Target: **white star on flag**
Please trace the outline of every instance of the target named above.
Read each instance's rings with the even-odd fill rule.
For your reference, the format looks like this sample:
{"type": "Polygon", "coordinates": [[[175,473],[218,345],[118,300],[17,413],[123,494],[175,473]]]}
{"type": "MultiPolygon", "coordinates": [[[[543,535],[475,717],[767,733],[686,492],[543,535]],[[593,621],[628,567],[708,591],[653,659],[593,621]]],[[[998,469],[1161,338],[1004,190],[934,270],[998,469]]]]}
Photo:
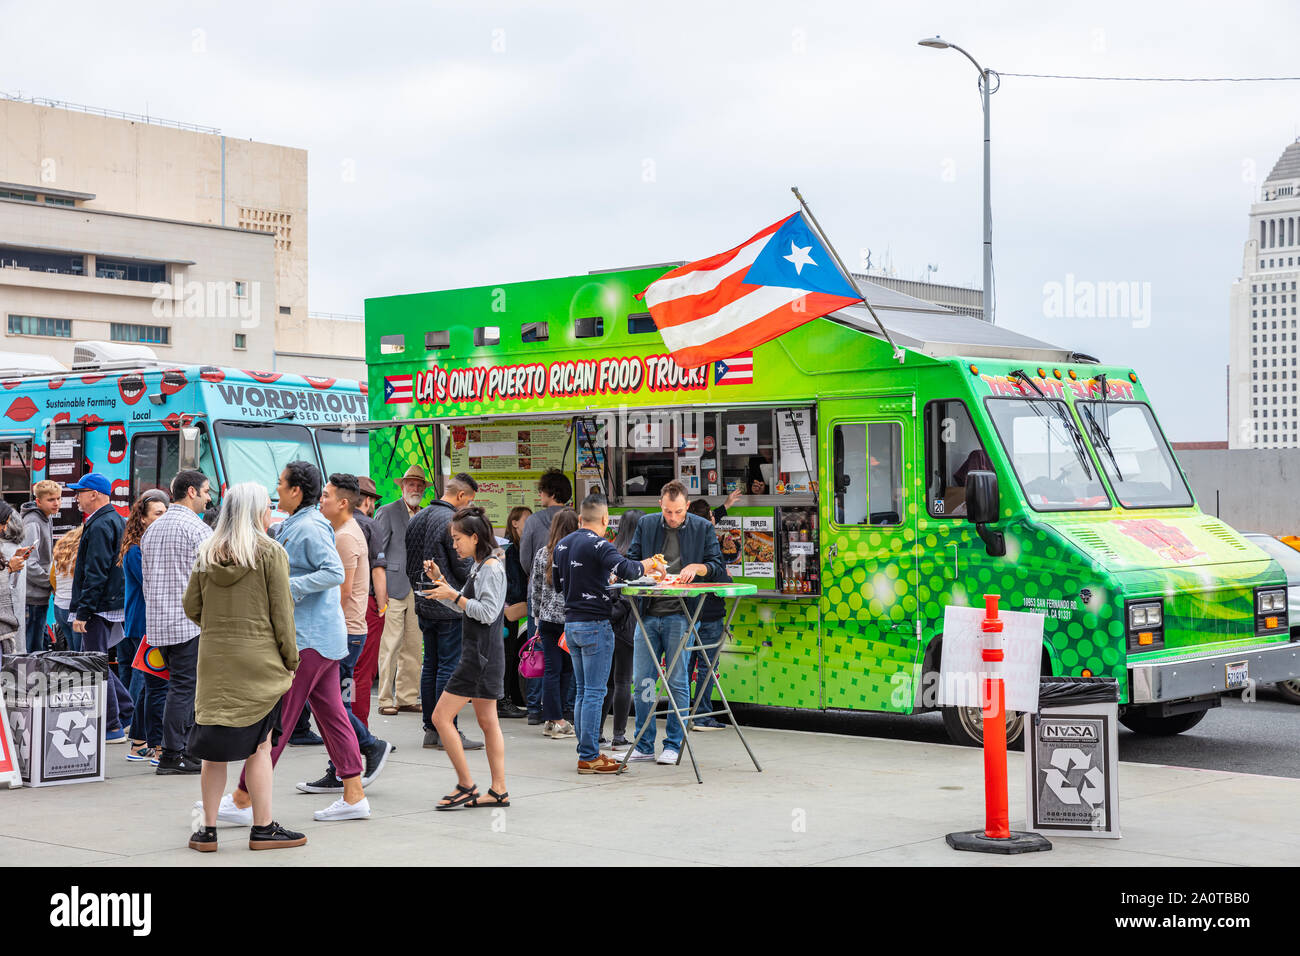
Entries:
{"type": "Polygon", "coordinates": [[[808,264],[816,266],[818,264],[810,257],[809,252],[812,246],[804,247],[797,247],[792,240],[791,245],[792,253],[789,255],[782,257],[795,265],[797,275],[801,275],[803,265],[808,264]]]}

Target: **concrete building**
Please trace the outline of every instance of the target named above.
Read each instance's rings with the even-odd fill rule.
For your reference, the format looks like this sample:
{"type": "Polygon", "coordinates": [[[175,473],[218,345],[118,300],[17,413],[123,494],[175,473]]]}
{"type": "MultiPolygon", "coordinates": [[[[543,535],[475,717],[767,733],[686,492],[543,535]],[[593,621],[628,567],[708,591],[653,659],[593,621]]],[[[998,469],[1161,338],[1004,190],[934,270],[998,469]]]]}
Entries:
{"type": "Polygon", "coordinates": [[[313,316],[307,308],[307,154],[304,150],[226,137],[215,129],[41,101],[0,100],[0,312],[4,317],[2,349],[71,357],[72,342],[86,338],[146,343],[165,360],[202,362],[364,379],[364,335],[360,322],[313,316]]]}
{"type": "Polygon", "coordinates": [[[1248,237],[1245,244],[1241,277],[1233,283],[1230,296],[1230,344],[1228,396],[1229,448],[1280,448],[1300,446],[1300,427],[1298,347],[1297,282],[1300,277],[1300,139],[1286,147],[1264,183],[1258,201],[1251,205],[1248,237]]]}

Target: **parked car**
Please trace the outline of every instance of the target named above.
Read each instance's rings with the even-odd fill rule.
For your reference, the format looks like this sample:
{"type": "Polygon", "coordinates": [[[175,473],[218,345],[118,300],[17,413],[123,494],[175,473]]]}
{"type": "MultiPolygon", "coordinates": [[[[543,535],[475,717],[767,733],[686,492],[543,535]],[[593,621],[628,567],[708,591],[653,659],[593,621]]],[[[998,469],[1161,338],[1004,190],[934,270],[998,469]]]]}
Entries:
{"type": "MultiPolygon", "coordinates": [[[[1280,564],[1287,575],[1288,591],[1288,618],[1290,622],[1292,638],[1300,637],[1300,550],[1270,535],[1258,533],[1245,533],[1243,536],[1264,550],[1280,564]]],[[[1275,683],[1275,686],[1284,698],[1293,703],[1300,704],[1300,678],[1275,683]]]]}

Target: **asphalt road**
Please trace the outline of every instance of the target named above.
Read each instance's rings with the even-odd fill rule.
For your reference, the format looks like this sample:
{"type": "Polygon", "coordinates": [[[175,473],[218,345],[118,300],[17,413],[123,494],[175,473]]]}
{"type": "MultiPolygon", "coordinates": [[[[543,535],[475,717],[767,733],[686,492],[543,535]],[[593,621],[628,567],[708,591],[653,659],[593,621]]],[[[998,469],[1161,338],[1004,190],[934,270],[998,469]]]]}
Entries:
{"type": "MultiPolygon", "coordinates": [[[[1255,702],[1247,703],[1237,697],[1228,697],[1219,708],[1210,711],[1199,725],[1182,734],[1164,738],[1135,735],[1121,726],[1119,733],[1120,759],[1135,762],[1300,778],[1300,706],[1282,700],[1270,685],[1259,689],[1255,702]]],[[[736,707],[743,725],[939,743],[950,742],[938,713],[909,716],[839,712],[823,713],[764,707],[736,707]]]]}

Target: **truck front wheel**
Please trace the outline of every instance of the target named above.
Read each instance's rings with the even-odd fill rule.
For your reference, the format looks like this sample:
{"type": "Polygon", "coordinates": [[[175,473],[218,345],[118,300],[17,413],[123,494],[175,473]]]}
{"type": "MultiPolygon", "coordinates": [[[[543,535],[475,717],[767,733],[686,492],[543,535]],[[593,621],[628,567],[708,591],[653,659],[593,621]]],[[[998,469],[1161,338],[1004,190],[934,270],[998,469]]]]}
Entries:
{"type": "MultiPolygon", "coordinates": [[[[941,711],[946,731],[953,743],[966,746],[983,747],[983,727],[982,710],[978,707],[961,707],[943,706],[941,711]]],[[[1012,744],[1022,736],[1024,729],[1024,713],[1012,711],[1007,713],[1007,739],[1008,745],[1012,744]]]]}
{"type": "Polygon", "coordinates": [[[1135,733],[1153,736],[1171,736],[1187,731],[1201,722],[1207,712],[1205,709],[1197,711],[1169,716],[1156,716],[1139,711],[1131,711],[1120,715],[1119,722],[1124,726],[1135,733]]]}

